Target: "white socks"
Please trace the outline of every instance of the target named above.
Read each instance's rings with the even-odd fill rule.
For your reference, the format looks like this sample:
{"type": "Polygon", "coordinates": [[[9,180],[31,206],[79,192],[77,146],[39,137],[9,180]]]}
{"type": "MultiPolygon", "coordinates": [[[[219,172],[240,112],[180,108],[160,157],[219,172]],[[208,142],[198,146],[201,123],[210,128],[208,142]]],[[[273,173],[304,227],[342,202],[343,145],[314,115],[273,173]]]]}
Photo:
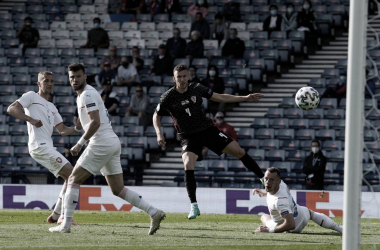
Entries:
{"type": "Polygon", "coordinates": [[[316,223],[322,227],[329,229],[331,229],[340,232],[341,234],[343,230],[344,229],[340,226],[330,218],[324,214],[316,212],[315,211],[311,219],[316,223]]]}
{"type": "Polygon", "coordinates": [[[66,191],[67,187],[66,182],[65,182],[59,195],[59,197],[56,203],[54,210],[52,214],[53,219],[56,220],[58,219],[61,214],[63,214],[64,210],[64,198],[66,191]]]}
{"type": "Polygon", "coordinates": [[[156,208],[151,205],[137,193],[134,191],[125,187],[123,189],[118,196],[123,199],[127,201],[132,205],[148,213],[151,217],[156,214],[157,210],[156,208]]]}
{"type": "Polygon", "coordinates": [[[65,209],[64,216],[64,220],[62,224],[64,228],[70,228],[71,226],[71,221],[73,217],[74,211],[78,203],[80,185],[75,183],[69,183],[68,186],[65,196],[65,205],[64,203],[65,209]]]}

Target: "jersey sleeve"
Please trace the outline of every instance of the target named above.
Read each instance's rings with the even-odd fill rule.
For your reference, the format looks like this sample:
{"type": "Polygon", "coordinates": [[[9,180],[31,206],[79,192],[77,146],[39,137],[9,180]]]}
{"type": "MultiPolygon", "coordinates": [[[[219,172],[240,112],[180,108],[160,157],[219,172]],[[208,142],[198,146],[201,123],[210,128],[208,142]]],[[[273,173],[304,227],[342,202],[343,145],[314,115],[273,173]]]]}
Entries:
{"type": "Polygon", "coordinates": [[[54,115],[54,127],[61,123],[63,123],[63,120],[61,116],[58,111],[58,110],[53,111],[55,112],[54,115]]]}
{"type": "Polygon", "coordinates": [[[157,105],[156,109],[156,113],[160,116],[164,116],[168,113],[166,113],[167,109],[166,100],[166,96],[167,95],[163,94],[160,99],[160,103],[157,105]]]}
{"type": "Polygon", "coordinates": [[[99,110],[99,108],[96,99],[95,93],[98,94],[95,92],[91,91],[85,91],[82,98],[84,107],[87,113],[91,112],[92,111],[99,110]],[[94,93],[91,93],[92,92],[94,93]]]}
{"type": "Polygon", "coordinates": [[[288,197],[279,197],[276,204],[277,210],[281,216],[284,216],[288,214],[292,214],[293,213],[289,205],[289,201],[288,197]]]}
{"type": "Polygon", "coordinates": [[[31,92],[28,92],[22,95],[17,101],[18,102],[22,105],[23,108],[27,108],[32,105],[34,97],[34,92],[30,91],[31,92]]]}
{"type": "Polygon", "coordinates": [[[200,88],[201,89],[202,97],[209,99],[212,97],[213,93],[213,92],[210,88],[206,87],[203,85],[199,83],[198,88],[200,88]]]}

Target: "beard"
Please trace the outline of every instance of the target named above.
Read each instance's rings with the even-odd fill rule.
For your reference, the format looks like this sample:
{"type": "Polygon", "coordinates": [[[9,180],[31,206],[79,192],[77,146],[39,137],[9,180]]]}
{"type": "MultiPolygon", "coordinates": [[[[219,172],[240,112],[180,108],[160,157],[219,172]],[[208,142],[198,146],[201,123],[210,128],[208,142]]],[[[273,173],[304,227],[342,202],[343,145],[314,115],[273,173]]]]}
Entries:
{"type": "Polygon", "coordinates": [[[72,87],[75,91],[79,91],[83,89],[85,85],[86,82],[84,80],[83,82],[75,83],[72,85],[72,87]]]}

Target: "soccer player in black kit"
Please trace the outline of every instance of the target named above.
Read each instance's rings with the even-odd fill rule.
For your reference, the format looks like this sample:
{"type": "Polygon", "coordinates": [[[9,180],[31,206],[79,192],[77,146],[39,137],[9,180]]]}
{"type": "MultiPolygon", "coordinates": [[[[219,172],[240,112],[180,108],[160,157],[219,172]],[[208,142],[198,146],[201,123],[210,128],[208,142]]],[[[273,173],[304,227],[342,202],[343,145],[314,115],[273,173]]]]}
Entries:
{"type": "Polygon", "coordinates": [[[197,204],[196,195],[196,183],[194,175],[194,168],[196,160],[202,160],[202,148],[205,146],[219,155],[223,153],[229,154],[234,156],[241,160],[248,169],[256,174],[259,178],[263,178],[264,174],[256,162],[240,147],[238,143],[222,132],[216,127],[211,119],[205,116],[202,107],[202,97],[218,102],[228,103],[249,101],[248,102],[260,100],[264,95],[258,93],[245,96],[237,96],[226,94],[221,94],[215,93],[210,89],[198,83],[193,82],[189,84],[189,73],[187,67],[183,65],[177,65],[173,70],[175,86],[171,88],[162,95],[153,117],[153,122],[157,135],[157,141],[160,147],[165,148],[165,139],[161,130],[161,117],[169,111],[175,123],[175,127],[181,139],[182,149],[182,157],[185,170],[185,174],[184,178],[187,190],[191,203],[191,210],[187,219],[194,219],[201,214],[197,204]]]}

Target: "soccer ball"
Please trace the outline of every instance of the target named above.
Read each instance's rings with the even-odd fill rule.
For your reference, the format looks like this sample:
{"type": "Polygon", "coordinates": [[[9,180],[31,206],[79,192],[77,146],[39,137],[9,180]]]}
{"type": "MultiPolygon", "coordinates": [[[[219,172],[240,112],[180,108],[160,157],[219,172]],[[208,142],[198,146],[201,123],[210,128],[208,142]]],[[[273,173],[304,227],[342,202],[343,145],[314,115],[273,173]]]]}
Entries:
{"type": "Polygon", "coordinates": [[[302,87],[302,88],[298,90],[295,96],[295,101],[297,106],[301,109],[306,111],[311,110],[319,106],[320,101],[320,97],[318,91],[312,87],[302,87]]]}

